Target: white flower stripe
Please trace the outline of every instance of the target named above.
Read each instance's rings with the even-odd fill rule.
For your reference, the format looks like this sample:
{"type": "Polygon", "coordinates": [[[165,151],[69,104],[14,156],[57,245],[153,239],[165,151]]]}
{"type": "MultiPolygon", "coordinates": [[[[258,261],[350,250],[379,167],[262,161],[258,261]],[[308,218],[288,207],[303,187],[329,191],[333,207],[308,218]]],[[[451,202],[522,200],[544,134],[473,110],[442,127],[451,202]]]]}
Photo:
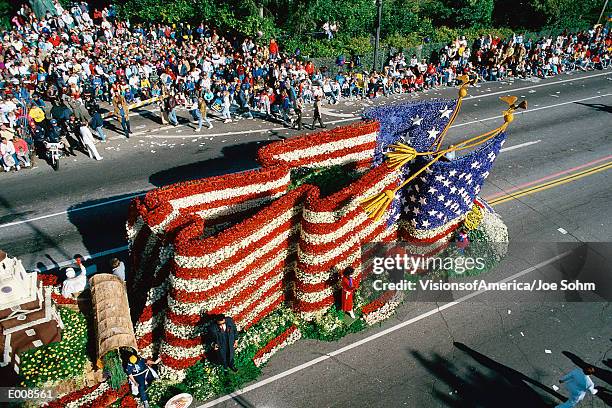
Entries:
{"type": "MultiPolygon", "coordinates": [[[[231,307],[227,312],[230,316],[236,316],[253,304],[261,300],[264,294],[276,285],[281,282],[283,278],[283,274],[277,274],[251,294],[248,298],[237,304],[231,307]]],[[[282,287],[277,291],[281,293],[283,292],[282,287]]]]}
{"type": "MultiPolygon", "coordinates": [[[[241,249],[255,244],[275,229],[291,219],[294,214],[293,207],[268,223],[248,237],[244,239],[225,246],[214,252],[200,256],[187,256],[179,254],[175,255],[175,261],[180,267],[191,268],[212,267],[226,259],[234,255],[241,249]]],[[[280,236],[279,234],[276,238],[280,236]]]]}
{"type": "Polygon", "coordinates": [[[176,370],[171,367],[161,364],[159,372],[161,378],[162,378],[166,381],[174,383],[180,383],[185,379],[186,375],[186,370],[176,370]]]}
{"type": "Polygon", "coordinates": [[[436,252],[447,244],[450,240],[452,234],[449,234],[438,240],[433,243],[429,243],[425,245],[414,245],[409,243],[409,241],[405,241],[403,245],[405,249],[409,254],[416,255],[421,255],[432,254],[436,252]]]}
{"type": "Polygon", "coordinates": [[[90,393],[85,395],[76,401],[70,402],[66,404],[66,408],[75,408],[86,407],[91,406],[92,402],[101,396],[110,388],[107,382],[102,382],[97,388],[90,393]]]}
{"type": "Polygon", "coordinates": [[[298,329],[294,329],[293,331],[284,341],[277,345],[268,352],[264,354],[258,358],[253,359],[254,364],[259,367],[268,361],[275,353],[288,346],[295,343],[302,337],[302,332],[298,329]]]}
{"type": "Polygon", "coordinates": [[[301,232],[301,239],[309,243],[316,244],[322,244],[332,242],[345,235],[353,231],[362,224],[369,219],[365,212],[359,212],[354,218],[344,223],[338,228],[326,234],[314,234],[306,232],[302,229],[301,232]]]}
{"type": "MultiPolygon", "coordinates": [[[[297,232],[298,225],[294,227],[277,235],[263,246],[253,251],[236,263],[220,272],[205,279],[197,279],[196,285],[199,291],[206,291],[220,285],[230,279],[238,273],[260,258],[271,252],[297,232]]],[[[183,279],[171,274],[170,279],[171,285],[182,288],[190,282],[194,282],[196,279],[183,279]]],[[[196,268],[199,266],[197,265],[182,266],[189,268],[196,268]]],[[[181,262],[177,259],[177,263],[181,262]]]]}
{"type": "MultiPolygon", "coordinates": [[[[328,280],[332,274],[328,271],[323,271],[317,274],[306,273],[297,268],[296,269],[296,275],[298,280],[304,283],[311,284],[318,284],[328,280]]],[[[341,270],[352,264],[357,259],[361,256],[361,251],[358,250],[344,256],[342,262],[338,263],[337,267],[341,270]]],[[[371,242],[378,242],[395,233],[395,228],[387,228],[374,238],[371,242]]]]}
{"type": "Polygon", "coordinates": [[[238,330],[242,330],[242,328],[253,322],[256,317],[266,308],[271,305],[282,297],[283,293],[281,290],[273,295],[268,297],[258,304],[256,308],[255,308],[244,318],[239,321],[236,321],[236,323],[238,330]]]}
{"type": "Polygon", "coordinates": [[[465,214],[455,218],[440,226],[435,228],[426,230],[416,229],[414,227],[410,222],[404,221],[400,221],[400,228],[404,228],[409,236],[415,239],[429,239],[441,234],[449,229],[454,225],[458,224],[464,219],[466,215],[465,214]]]}
{"type": "Polygon", "coordinates": [[[316,303],[321,301],[333,295],[334,291],[334,287],[329,287],[317,292],[307,292],[297,291],[296,295],[299,301],[307,303],[316,303]]]}
{"type": "MultiPolygon", "coordinates": [[[[233,298],[253,284],[261,277],[278,267],[287,257],[289,251],[283,250],[272,259],[261,267],[251,272],[239,282],[231,286],[226,290],[210,297],[203,301],[198,302],[204,310],[210,310],[215,308],[233,298]]],[[[197,282],[201,280],[187,280],[175,277],[174,283],[176,288],[189,292],[200,292],[202,286],[197,282]]],[[[168,305],[177,313],[184,313],[178,311],[185,307],[189,307],[189,303],[185,302],[178,302],[171,298],[168,305]]],[[[283,274],[283,271],[279,271],[278,274],[283,274]]]]}
{"type": "Polygon", "coordinates": [[[327,262],[346,251],[351,247],[358,243],[371,233],[377,228],[386,223],[389,216],[388,211],[380,220],[372,222],[360,231],[346,237],[346,240],[333,247],[329,251],[322,253],[310,253],[302,251],[301,247],[298,247],[298,256],[301,262],[311,265],[319,265],[327,262]]]}
{"type": "Polygon", "coordinates": [[[303,215],[304,219],[309,222],[314,224],[329,223],[335,223],[342,217],[359,206],[361,201],[366,198],[383,190],[388,185],[392,183],[397,178],[398,174],[397,172],[390,172],[388,175],[367,190],[363,193],[353,198],[346,206],[334,211],[321,212],[313,211],[307,208],[304,208],[303,215]]]}
{"type": "Polygon", "coordinates": [[[169,319],[165,319],[164,325],[164,329],[169,332],[176,337],[188,340],[196,337],[201,335],[205,330],[205,325],[184,325],[175,323],[169,319]]]}
{"type": "Polygon", "coordinates": [[[168,289],[168,280],[164,280],[159,286],[153,287],[148,291],[147,298],[145,306],[150,306],[167,295],[168,289]]]}
{"type": "Polygon", "coordinates": [[[154,315],[149,319],[143,322],[137,322],[135,328],[135,335],[137,339],[141,338],[145,336],[153,331],[157,328],[164,322],[165,315],[161,312],[154,315]]]}
{"type": "Polygon", "coordinates": [[[169,200],[170,203],[174,209],[184,208],[206,203],[210,203],[215,201],[247,195],[275,189],[288,185],[290,182],[290,172],[286,172],[281,178],[263,183],[257,183],[239,187],[233,187],[215,190],[203,193],[194,194],[186,197],[169,200]]]}
{"type": "Polygon", "coordinates": [[[140,232],[142,228],[144,225],[144,221],[142,217],[140,216],[139,215],[133,225],[128,224],[126,225],[127,235],[128,242],[133,242],[136,237],[140,232]]]}
{"type": "Polygon", "coordinates": [[[283,192],[279,192],[269,196],[255,198],[235,204],[222,206],[214,208],[198,211],[197,214],[204,219],[210,219],[214,217],[220,217],[252,209],[252,208],[261,206],[270,202],[285,194],[284,190],[283,192]]]}
{"type": "Polygon", "coordinates": [[[351,163],[357,161],[366,159],[372,157],[374,149],[348,154],[340,157],[327,159],[309,163],[305,163],[302,167],[310,168],[313,167],[325,167],[343,164],[346,163],[351,163]]]}
{"type": "Polygon", "coordinates": [[[291,151],[274,155],[273,156],[274,159],[286,161],[290,162],[305,158],[338,151],[364,144],[374,142],[377,136],[377,132],[371,133],[350,138],[324,143],[314,146],[302,149],[291,150],[291,151]]]}
{"type": "Polygon", "coordinates": [[[163,341],[160,350],[160,354],[164,354],[168,355],[173,358],[179,360],[183,360],[189,358],[193,358],[202,356],[205,352],[204,346],[200,344],[192,347],[183,346],[181,347],[177,347],[163,341]]]}

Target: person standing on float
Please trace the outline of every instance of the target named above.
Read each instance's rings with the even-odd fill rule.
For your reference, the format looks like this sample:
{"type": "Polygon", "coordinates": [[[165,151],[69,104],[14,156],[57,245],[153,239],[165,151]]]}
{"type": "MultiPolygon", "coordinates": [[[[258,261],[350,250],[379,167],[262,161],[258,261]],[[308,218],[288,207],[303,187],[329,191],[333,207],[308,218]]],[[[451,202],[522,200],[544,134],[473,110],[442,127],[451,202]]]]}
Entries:
{"type": "Polygon", "coordinates": [[[351,318],[356,319],[353,311],[353,296],[357,286],[354,277],[353,279],[354,269],[351,267],[347,267],[344,271],[342,275],[341,283],[342,293],[341,308],[343,312],[348,313],[351,318]]]}

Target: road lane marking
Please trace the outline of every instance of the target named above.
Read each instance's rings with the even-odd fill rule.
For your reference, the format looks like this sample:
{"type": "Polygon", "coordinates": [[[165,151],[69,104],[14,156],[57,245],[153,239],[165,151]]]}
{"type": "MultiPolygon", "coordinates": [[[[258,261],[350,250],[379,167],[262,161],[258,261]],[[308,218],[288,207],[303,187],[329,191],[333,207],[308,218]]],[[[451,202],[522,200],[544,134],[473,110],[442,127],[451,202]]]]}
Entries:
{"type": "Polygon", "coordinates": [[[568,82],[572,82],[580,80],[588,79],[596,77],[611,75],[612,72],[605,72],[591,75],[574,78],[572,78],[556,81],[547,82],[529,86],[516,88],[479,95],[469,95],[463,99],[465,100],[470,99],[475,99],[491,96],[508,94],[508,91],[512,93],[524,90],[565,83],[568,82]]]}
{"type": "Polygon", "coordinates": [[[533,141],[527,142],[521,144],[515,145],[500,149],[500,152],[504,152],[513,150],[524,147],[536,144],[541,142],[541,140],[537,140],[533,141]]]}
{"type": "Polygon", "coordinates": [[[601,165],[551,181],[540,184],[502,196],[490,201],[489,205],[494,206],[529,195],[543,191],[592,175],[611,169],[612,169],[612,161],[610,161],[601,165]]]}
{"type": "MultiPolygon", "coordinates": [[[[451,308],[475,297],[487,292],[489,290],[480,290],[461,297],[455,301],[447,303],[408,320],[395,325],[336,350],[263,380],[221,397],[198,406],[195,408],[210,408],[244,394],[257,389],[327,360],[382,337],[434,315],[451,308]]],[[[550,264],[571,254],[571,251],[567,251],[558,255],[512,275],[495,283],[498,284],[503,284],[528,274],[540,268],[550,264]]]]}
{"type": "Polygon", "coordinates": [[[547,180],[585,168],[596,164],[604,161],[612,159],[612,154],[604,157],[591,161],[575,167],[557,172],[535,180],[518,185],[487,197],[486,200],[493,200],[501,196],[504,196],[513,191],[519,190],[526,187],[531,186],[535,184],[541,183],[547,180]]]}
{"type": "MultiPolygon", "coordinates": [[[[564,102],[551,105],[533,108],[529,108],[526,110],[518,112],[515,112],[515,115],[523,115],[541,110],[553,108],[585,101],[610,96],[612,96],[612,93],[607,93],[609,94],[598,95],[590,97],[569,101],[564,102]]],[[[501,115],[496,116],[483,119],[479,119],[467,122],[463,122],[459,124],[452,125],[451,128],[460,127],[481,122],[489,121],[494,120],[501,120],[501,115]]]]}
{"type": "Polygon", "coordinates": [[[70,209],[58,212],[23,220],[0,224],[0,229],[32,222],[62,215],[66,215],[70,213],[83,211],[89,209],[107,205],[132,199],[136,197],[143,196],[147,193],[142,191],[141,193],[133,194],[121,198],[113,199],[98,203],[70,209]]]}
{"type": "MultiPolygon", "coordinates": [[[[8,227],[27,223],[83,210],[123,201],[146,194],[146,192],[118,199],[114,199],[109,201],[62,211],[25,220],[12,222],[0,225],[0,229],[8,227]]],[[[264,130],[254,130],[231,132],[212,134],[180,135],[154,135],[144,136],[147,138],[162,138],[171,139],[200,138],[224,136],[249,133],[262,133],[271,130],[282,130],[288,128],[281,127],[277,128],[264,130]]],[[[520,112],[521,115],[532,112],[580,102],[610,96],[612,96],[612,92],[608,94],[598,95],[591,97],[565,102],[548,106],[540,107],[520,112]]],[[[471,121],[453,125],[451,128],[461,127],[466,125],[493,120],[499,120],[502,116],[496,116],[488,118],[471,121]]],[[[500,151],[507,151],[532,144],[539,143],[537,142],[526,142],[521,145],[511,146],[500,151]]],[[[353,121],[360,118],[348,118],[328,122],[326,123],[331,124],[353,121]]]]}

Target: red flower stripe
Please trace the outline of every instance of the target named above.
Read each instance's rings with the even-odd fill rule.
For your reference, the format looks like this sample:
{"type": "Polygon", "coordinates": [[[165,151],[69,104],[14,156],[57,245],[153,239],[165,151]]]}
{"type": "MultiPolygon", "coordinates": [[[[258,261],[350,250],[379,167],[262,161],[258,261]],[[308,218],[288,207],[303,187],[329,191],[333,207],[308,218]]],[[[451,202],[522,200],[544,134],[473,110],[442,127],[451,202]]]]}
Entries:
{"type": "Polygon", "coordinates": [[[334,297],[335,296],[331,295],[317,302],[311,303],[306,302],[302,301],[296,301],[296,309],[301,312],[313,312],[320,311],[326,309],[331,306],[334,302],[334,297]]]}
{"type": "MultiPolygon", "coordinates": [[[[276,237],[291,230],[298,223],[296,218],[287,221],[271,231],[271,232],[260,240],[251,242],[245,247],[236,251],[236,253],[221,261],[212,267],[190,268],[185,268],[175,264],[174,273],[181,278],[190,279],[198,278],[201,279],[207,279],[215,275],[218,271],[223,270],[243,259],[254,251],[272,240],[276,237]]],[[[284,240],[285,245],[288,247],[287,240],[284,240]]],[[[282,241],[277,247],[283,246],[282,241]]],[[[270,250],[274,251],[275,247],[270,250]]]]}
{"type": "Polygon", "coordinates": [[[231,244],[242,240],[249,239],[253,232],[260,229],[280,214],[298,206],[302,198],[313,187],[309,186],[301,186],[301,187],[291,191],[268,206],[251,218],[228,229],[222,232],[217,236],[206,239],[200,239],[203,227],[192,224],[185,227],[176,237],[176,253],[185,256],[200,256],[212,253],[231,244]]]}
{"type": "Polygon", "coordinates": [[[52,408],[64,408],[67,404],[78,400],[86,395],[91,393],[97,389],[101,384],[97,384],[90,387],[86,387],[81,389],[65,395],[62,397],[52,401],[45,405],[45,407],[52,408]]]}
{"type": "Polygon", "coordinates": [[[144,349],[145,348],[150,345],[153,341],[153,333],[151,331],[144,335],[144,336],[137,339],[137,345],[140,350],[144,349]]]}
{"type": "Polygon", "coordinates": [[[267,167],[240,172],[210,177],[202,179],[178,183],[151,191],[146,194],[144,201],[147,208],[151,209],[171,200],[182,198],[198,194],[206,193],[229,188],[239,188],[257,184],[261,184],[272,181],[281,179],[287,175],[288,168],[283,166],[277,166],[273,167],[267,167]]]}
{"type": "Polygon", "coordinates": [[[42,284],[44,286],[58,286],[59,284],[59,278],[57,275],[53,274],[46,274],[38,273],[37,278],[42,284]]]}
{"type": "Polygon", "coordinates": [[[55,294],[57,293],[52,293],[51,295],[52,299],[56,304],[61,305],[77,305],[78,303],[76,299],[68,298],[65,297],[61,295],[55,294]]]}
{"type": "MultiPolygon", "coordinates": [[[[170,293],[172,297],[178,301],[187,303],[200,302],[219,294],[235,285],[258,268],[249,265],[248,269],[243,270],[240,274],[236,275],[224,283],[222,289],[219,285],[212,290],[208,291],[195,292],[182,290],[177,288],[173,288],[170,293]]],[[[285,259],[280,259],[276,265],[268,272],[260,277],[252,284],[237,294],[237,296],[243,297],[248,297],[253,292],[275,276],[283,273],[285,265],[285,259]]],[[[224,309],[231,306],[230,304],[235,303],[235,299],[228,297],[221,308],[224,309]]],[[[275,254],[273,252],[273,256],[260,258],[258,261],[265,263],[274,258],[275,254]]]]}
{"type": "MultiPolygon", "coordinates": [[[[316,274],[326,272],[346,258],[352,253],[360,251],[362,243],[373,242],[375,238],[383,232],[387,227],[386,222],[382,221],[371,233],[361,239],[361,242],[356,242],[344,251],[339,253],[339,254],[325,262],[314,265],[307,264],[302,259],[298,259],[298,268],[303,272],[309,274],[316,274]]],[[[328,244],[328,250],[331,250],[343,244],[343,242],[332,242],[328,244]]]]}
{"type": "Polygon", "coordinates": [[[312,134],[304,135],[270,144],[259,149],[258,154],[259,162],[264,166],[271,166],[283,163],[278,157],[284,154],[320,145],[326,143],[334,142],[376,132],[380,129],[379,122],[369,121],[367,122],[361,122],[338,128],[327,131],[323,131],[312,134]]]}
{"type": "MultiPolygon", "coordinates": [[[[241,311],[238,315],[234,316],[235,320],[238,322],[243,321],[249,313],[253,311],[259,304],[258,300],[262,300],[273,297],[275,295],[280,292],[282,298],[283,282],[279,281],[261,295],[258,297],[251,296],[250,298],[246,296],[240,300],[241,296],[236,301],[237,304],[244,303],[249,303],[249,305],[241,311]]],[[[218,314],[223,312],[226,308],[220,307],[211,309],[211,314],[218,314]]]]}
{"type": "Polygon", "coordinates": [[[361,310],[362,310],[363,314],[369,314],[379,309],[383,306],[393,297],[396,292],[391,290],[389,290],[384,292],[381,296],[368,304],[363,306],[361,310]]]}
{"type": "Polygon", "coordinates": [[[170,345],[176,347],[194,347],[203,344],[201,336],[195,337],[197,338],[187,339],[181,338],[176,336],[167,329],[164,333],[164,341],[170,345]]]}
{"type": "Polygon", "coordinates": [[[288,338],[298,329],[296,325],[292,325],[279,335],[268,342],[263,348],[258,351],[253,358],[253,360],[260,358],[267,353],[271,351],[276,347],[282,343],[288,338]]]}
{"type": "Polygon", "coordinates": [[[350,147],[341,148],[341,149],[326,153],[322,153],[317,155],[305,157],[289,161],[278,158],[279,162],[289,163],[294,167],[310,166],[320,164],[327,160],[342,158],[352,154],[369,151],[373,153],[376,146],[376,141],[370,142],[350,147]]]}
{"type": "Polygon", "coordinates": [[[196,357],[188,357],[180,359],[177,359],[171,356],[166,353],[162,353],[160,356],[163,364],[175,370],[183,370],[189,368],[200,360],[206,355],[203,354],[196,357]]]}
{"type": "Polygon", "coordinates": [[[263,310],[250,321],[246,322],[242,322],[243,326],[243,330],[247,330],[253,325],[260,321],[264,317],[273,311],[280,305],[284,302],[284,296],[281,296],[267,307],[263,310]]]}

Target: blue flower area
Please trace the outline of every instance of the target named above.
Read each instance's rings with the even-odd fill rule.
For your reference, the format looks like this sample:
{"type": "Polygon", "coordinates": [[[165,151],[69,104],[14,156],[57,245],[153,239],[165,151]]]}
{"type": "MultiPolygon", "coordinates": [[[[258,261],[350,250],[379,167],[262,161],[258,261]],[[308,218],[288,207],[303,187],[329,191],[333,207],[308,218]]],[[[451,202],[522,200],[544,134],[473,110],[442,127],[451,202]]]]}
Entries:
{"type": "Polygon", "coordinates": [[[426,101],[409,102],[396,105],[371,108],[364,112],[363,118],[376,120],[380,123],[381,129],[377,138],[377,144],[374,155],[374,166],[380,165],[384,160],[384,152],[388,151],[388,146],[399,141],[403,142],[413,147],[420,152],[428,151],[435,139],[442,131],[448,122],[457,102],[456,100],[434,99],[426,101]]]}
{"type": "MultiPolygon", "coordinates": [[[[474,199],[478,194],[506,138],[505,131],[486,142],[477,149],[467,154],[452,160],[443,158],[436,162],[410,184],[403,188],[400,196],[402,219],[409,220],[414,228],[421,230],[429,230],[440,227],[466,213],[472,208],[474,199]]],[[[415,159],[406,173],[415,171],[423,167],[433,157],[429,156],[420,156],[415,159]]]]}

